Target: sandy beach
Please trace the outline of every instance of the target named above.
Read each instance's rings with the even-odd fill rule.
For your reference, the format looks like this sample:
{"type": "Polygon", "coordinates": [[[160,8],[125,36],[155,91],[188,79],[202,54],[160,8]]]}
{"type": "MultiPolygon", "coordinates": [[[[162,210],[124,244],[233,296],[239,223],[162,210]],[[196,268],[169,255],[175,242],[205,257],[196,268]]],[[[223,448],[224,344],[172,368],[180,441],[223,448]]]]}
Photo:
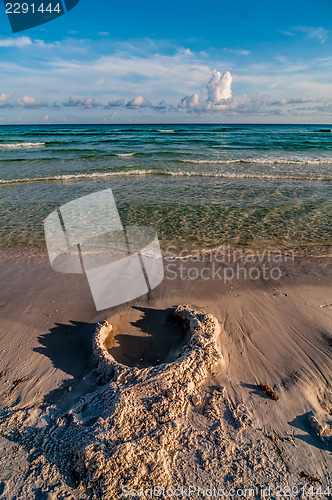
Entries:
{"type": "MultiPolygon", "coordinates": [[[[52,271],[46,254],[38,251],[3,251],[0,260],[2,283],[0,294],[1,341],[1,467],[0,498],[153,498],[141,488],[181,488],[182,498],[190,490],[191,498],[205,498],[212,487],[221,496],[245,496],[274,498],[293,486],[303,498],[310,498],[310,487],[331,496],[331,414],[332,259],[325,256],[301,256],[278,263],[278,279],[244,279],[244,272],[230,280],[223,280],[213,267],[220,264],[214,259],[205,262],[172,260],[165,261],[165,279],[155,290],[131,303],[97,313],[84,275],[66,275],[52,271]],[[209,364],[196,383],[189,384],[180,374],[180,361],[204,348],[188,346],[193,333],[186,322],[174,321],[175,307],[187,304],[186,315],[199,325],[198,335],[204,335],[205,317],[217,322],[209,334],[215,343],[217,362],[209,364]],[[118,366],[126,366],[135,372],[134,378],[102,377],[93,354],[93,344],[98,323],[106,320],[113,327],[105,345],[118,366]],[[141,429],[144,413],[139,411],[145,394],[152,408],[147,417],[152,423],[141,429]],[[164,370],[168,371],[174,392],[163,397],[164,370]],[[261,383],[269,387],[277,397],[277,402],[257,386],[261,383]],[[148,440],[152,456],[140,457],[147,445],[148,440]],[[131,422],[131,430],[125,433],[126,421],[131,422]],[[253,488],[246,496],[240,491],[253,488]]],[[[261,269],[264,261],[248,265],[261,269]]]]}

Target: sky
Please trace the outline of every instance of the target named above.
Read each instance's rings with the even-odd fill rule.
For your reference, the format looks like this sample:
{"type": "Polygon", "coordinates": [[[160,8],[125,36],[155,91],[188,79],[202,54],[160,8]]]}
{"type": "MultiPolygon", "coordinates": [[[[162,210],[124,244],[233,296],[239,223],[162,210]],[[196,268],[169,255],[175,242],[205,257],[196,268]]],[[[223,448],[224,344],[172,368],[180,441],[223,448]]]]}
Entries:
{"type": "Polygon", "coordinates": [[[332,0],[251,0],[216,1],[172,0],[165,2],[147,0],[143,2],[103,0],[96,1],[80,0],[76,7],[61,17],[43,25],[13,34],[3,4],[0,0],[0,124],[37,123],[294,123],[332,123],[332,0]]]}

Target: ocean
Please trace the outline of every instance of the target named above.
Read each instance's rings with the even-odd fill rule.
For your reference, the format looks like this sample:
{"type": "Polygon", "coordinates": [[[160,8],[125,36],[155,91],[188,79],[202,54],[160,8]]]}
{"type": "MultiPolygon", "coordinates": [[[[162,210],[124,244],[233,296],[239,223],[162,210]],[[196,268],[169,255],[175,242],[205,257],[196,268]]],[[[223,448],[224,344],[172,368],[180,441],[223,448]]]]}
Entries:
{"type": "Polygon", "coordinates": [[[107,188],[112,188],[123,225],[141,225],[153,227],[157,232],[163,250],[190,251],[194,249],[210,249],[225,245],[255,248],[292,248],[309,249],[331,246],[332,239],[332,125],[36,125],[26,126],[0,126],[0,243],[2,247],[45,247],[43,220],[52,210],[73,199],[107,188]]]}

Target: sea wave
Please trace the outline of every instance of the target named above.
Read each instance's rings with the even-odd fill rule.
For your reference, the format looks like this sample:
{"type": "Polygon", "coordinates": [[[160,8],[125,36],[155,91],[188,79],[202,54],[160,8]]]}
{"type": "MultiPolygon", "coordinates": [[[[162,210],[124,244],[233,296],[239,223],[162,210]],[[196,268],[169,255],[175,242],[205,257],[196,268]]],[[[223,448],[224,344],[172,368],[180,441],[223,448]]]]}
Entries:
{"type": "Polygon", "coordinates": [[[0,148],[14,149],[23,148],[33,148],[46,146],[44,145],[47,143],[43,142],[33,143],[29,142],[23,142],[19,143],[0,143],[0,148]]]}
{"type": "Polygon", "coordinates": [[[130,157],[135,155],[136,153],[134,152],[132,153],[115,153],[116,156],[123,157],[130,157]]]}
{"type": "Polygon", "coordinates": [[[264,180],[287,181],[307,181],[332,182],[332,176],[320,176],[295,174],[285,175],[252,174],[230,173],[208,173],[185,171],[172,171],[132,168],[127,169],[129,170],[124,170],[101,172],[69,174],[61,174],[52,176],[24,178],[0,179],[0,185],[23,183],[45,182],[54,181],[68,181],[84,179],[94,179],[121,176],[159,176],[182,177],[194,177],[236,179],[251,180],[249,179],[264,180]]]}
{"type": "Polygon", "coordinates": [[[176,172],[169,172],[165,175],[191,177],[210,177],[214,178],[237,179],[245,179],[270,180],[293,181],[309,181],[332,182],[332,176],[318,176],[296,174],[282,175],[258,174],[250,173],[246,174],[238,173],[220,173],[216,172],[212,173],[192,172],[187,172],[180,171],[176,172]]]}
{"type": "Polygon", "coordinates": [[[151,170],[136,170],[131,170],[123,171],[101,172],[72,174],[65,174],[50,176],[40,177],[22,178],[4,179],[0,179],[0,185],[22,183],[37,182],[60,181],[66,181],[84,179],[88,179],[108,177],[116,176],[135,175],[148,175],[154,172],[151,170]]]}
{"type": "Polygon", "coordinates": [[[325,158],[323,157],[315,159],[308,158],[294,157],[284,158],[250,158],[228,159],[209,160],[209,159],[192,159],[178,160],[183,163],[202,164],[210,165],[208,164],[218,164],[222,165],[227,164],[240,164],[242,163],[249,164],[284,165],[296,164],[297,165],[317,165],[332,164],[332,158],[325,158]]]}
{"type": "Polygon", "coordinates": [[[173,129],[157,129],[157,132],[162,133],[173,133],[176,131],[173,129]]]}

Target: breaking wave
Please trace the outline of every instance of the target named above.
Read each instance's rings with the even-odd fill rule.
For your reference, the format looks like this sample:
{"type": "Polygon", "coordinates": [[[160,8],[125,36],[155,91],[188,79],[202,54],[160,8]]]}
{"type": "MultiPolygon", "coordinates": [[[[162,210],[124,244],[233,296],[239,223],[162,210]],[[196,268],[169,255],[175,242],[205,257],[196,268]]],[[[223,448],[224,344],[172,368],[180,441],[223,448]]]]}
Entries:
{"type": "Polygon", "coordinates": [[[44,145],[47,143],[43,142],[38,142],[34,143],[28,142],[21,142],[19,143],[0,143],[0,148],[14,149],[23,148],[34,148],[46,146],[44,145]]]}
{"type": "Polygon", "coordinates": [[[63,174],[41,177],[31,177],[8,179],[0,179],[0,185],[22,183],[27,183],[57,181],[68,181],[84,179],[94,179],[111,177],[130,176],[159,176],[182,177],[194,177],[236,179],[250,179],[265,180],[288,181],[308,181],[331,182],[332,176],[291,174],[289,175],[280,175],[258,174],[250,173],[246,174],[238,173],[217,173],[219,172],[208,173],[185,171],[171,171],[151,169],[130,168],[130,165],[128,170],[123,170],[102,172],[67,174],[63,174]]]}

